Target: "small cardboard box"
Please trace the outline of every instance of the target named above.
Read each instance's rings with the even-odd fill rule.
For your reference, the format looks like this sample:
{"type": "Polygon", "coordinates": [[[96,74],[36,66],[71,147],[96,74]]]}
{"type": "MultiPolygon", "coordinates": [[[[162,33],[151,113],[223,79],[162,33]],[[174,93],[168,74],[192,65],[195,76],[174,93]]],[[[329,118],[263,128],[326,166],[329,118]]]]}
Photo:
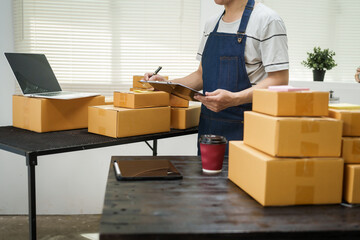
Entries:
{"type": "Polygon", "coordinates": [[[190,108],[171,108],[171,128],[178,129],[185,129],[193,127],[198,126],[199,122],[201,107],[200,105],[194,106],[196,105],[192,106],[188,107],[190,108]]]}
{"type": "Polygon", "coordinates": [[[343,158],[345,163],[360,163],[360,137],[356,138],[357,137],[343,137],[342,140],[342,158],[343,158]]]}
{"type": "Polygon", "coordinates": [[[252,110],[256,112],[268,114],[274,116],[328,116],[328,111],[329,93],[327,92],[308,91],[292,92],[281,92],[273,91],[265,89],[258,89],[253,91],[253,106],[252,110]]]}
{"type": "Polygon", "coordinates": [[[251,196],[263,206],[299,205],[308,204],[333,204],[340,203],[342,199],[342,193],[343,171],[344,166],[343,159],[339,158],[276,158],[248,146],[241,141],[230,141],[229,146],[229,165],[228,178],[251,196]]]}
{"type": "Polygon", "coordinates": [[[360,110],[347,110],[329,109],[329,116],[333,118],[338,119],[343,121],[343,136],[347,136],[360,137],[360,110]]]}
{"type": "Polygon", "coordinates": [[[344,179],[344,193],[343,197],[346,202],[354,204],[360,204],[360,164],[345,164],[344,179]]]}
{"type": "MultiPolygon", "coordinates": [[[[138,82],[144,78],[144,76],[142,75],[134,75],[133,78],[133,88],[136,89],[153,89],[153,87],[148,83],[144,83],[138,82]]],[[[167,80],[168,80],[168,76],[162,76],[167,80]]]]}
{"type": "Polygon", "coordinates": [[[27,97],[18,95],[13,95],[13,126],[37,132],[44,132],[66,130],[82,128],[87,128],[88,124],[88,107],[91,106],[105,104],[105,96],[100,96],[66,100],[38,98],[27,97]]]}
{"type": "Polygon", "coordinates": [[[169,94],[165,92],[159,91],[132,91],[128,92],[114,92],[114,106],[119,107],[137,109],[137,108],[160,107],[165,106],[169,106],[169,94]]]}
{"type": "Polygon", "coordinates": [[[148,134],[170,131],[170,107],[146,108],[136,109],[120,108],[109,105],[104,105],[102,106],[97,106],[89,107],[89,123],[88,130],[89,132],[107,136],[116,138],[148,134]]]}
{"type": "Polygon", "coordinates": [[[341,152],[341,144],[342,122],[333,118],[323,117],[276,117],[255,112],[247,111],[244,115],[244,143],[274,156],[281,157],[339,157],[341,152]]]}

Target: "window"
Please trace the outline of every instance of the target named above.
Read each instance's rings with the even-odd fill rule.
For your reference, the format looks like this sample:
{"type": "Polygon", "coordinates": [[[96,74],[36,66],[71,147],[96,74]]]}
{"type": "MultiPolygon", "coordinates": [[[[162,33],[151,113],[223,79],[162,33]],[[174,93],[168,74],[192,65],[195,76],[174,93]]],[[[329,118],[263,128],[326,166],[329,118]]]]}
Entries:
{"type": "Polygon", "coordinates": [[[132,85],[132,76],[154,71],[158,66],[163,66],[161,74],[170,76],[170,78],[182,77],[197,69],[199,62],[195,60],[199,41],[200,9],[200,1],[184,0],[85,0],[13,0],[15,49],[17,52],[44,53],[47,57],[63,89],[76,91],[99,92],[110,97],[114,90],[128,90],[132,85]]]}
{"type": "Polygon", "coordinates": [[[287,28],[290,62],[290,80],[307,80],[312,81],[312,71],[304,67],[301,62],[307,58],[306,52],[311,52],[316,45],[322,48],[328,48],[336,52],[335,59],[338,65],[334,68],[326,73],[326,81],[347,82],[354,82],[354,76],[356,68],[360,66],[360,43],[359,45],[360,33],[359,27],[360,19],[360,1],[356,0],[319,0],[315,1],[307,0],[299,1],[277,0],[262,0],[262,2],[277,12],[283,19],[287,28]]]}

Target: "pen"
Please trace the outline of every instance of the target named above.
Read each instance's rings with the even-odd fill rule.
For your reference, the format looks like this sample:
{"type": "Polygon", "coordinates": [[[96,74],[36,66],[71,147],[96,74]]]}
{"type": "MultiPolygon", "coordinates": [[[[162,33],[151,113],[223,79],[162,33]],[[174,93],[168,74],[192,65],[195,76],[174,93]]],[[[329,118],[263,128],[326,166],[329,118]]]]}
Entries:
{"type": "Polygon", "coordinates": [[[157,74],[162,68],[162,66],[159,66],[151,76],[148,77],[150,78],[155,75],[157,75],[157,74]]]}
{"type": "Polygon", "coordinates": [[[118,165],[116,161],[114,161],[114,166],[116,174],[117,175],[121,175],[121,173],[118,165]]]}

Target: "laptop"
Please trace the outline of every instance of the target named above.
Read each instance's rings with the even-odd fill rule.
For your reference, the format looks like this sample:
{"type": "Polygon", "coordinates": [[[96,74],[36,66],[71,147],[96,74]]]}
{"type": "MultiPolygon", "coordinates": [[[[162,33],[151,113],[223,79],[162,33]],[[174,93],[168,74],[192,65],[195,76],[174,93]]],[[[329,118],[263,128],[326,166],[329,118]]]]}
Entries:
{"type": "Polygon", "coordinates": [[[44,98],[57,99],[71,99],[82,98],[100,95],[101,94],[95,93],[67,92],[62,90],[56,77],[45,55],[43,54],[17,53],[4,53],[13,71],[19,85],[24,96],[44,98]]]}

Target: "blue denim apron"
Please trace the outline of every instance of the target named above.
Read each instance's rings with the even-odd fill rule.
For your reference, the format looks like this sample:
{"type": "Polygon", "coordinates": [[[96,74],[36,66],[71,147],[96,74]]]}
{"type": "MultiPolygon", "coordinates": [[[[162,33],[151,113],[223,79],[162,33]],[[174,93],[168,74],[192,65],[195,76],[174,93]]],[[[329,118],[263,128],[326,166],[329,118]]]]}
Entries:
{"type": "MultiPolygon", "coordinates": [[[[248,0],[239,27],[237,34],[221,33],[217,32],[221,17],[215,27],[208,37],[202,56],[203,84],[203,89],[204,93],[214,91],[218,89],[224,89],[233,92],[238,92],[251,87],[251,83],[247,74],[244,57],[246,38],[245,31],[254,6],[254,0],[248,0]]],[[[201,107],[201,112],[198,137],[204,134],[208,134],[221,135],[226,137],[228,141],[233,140],[243,140],[243,135],[244,111],[252,110],[252,103],[227,108],[217,113],[207,109],[203,104],[201,107]]],[[[227,147],[226,154],[229,152],[227,147]]]]}

